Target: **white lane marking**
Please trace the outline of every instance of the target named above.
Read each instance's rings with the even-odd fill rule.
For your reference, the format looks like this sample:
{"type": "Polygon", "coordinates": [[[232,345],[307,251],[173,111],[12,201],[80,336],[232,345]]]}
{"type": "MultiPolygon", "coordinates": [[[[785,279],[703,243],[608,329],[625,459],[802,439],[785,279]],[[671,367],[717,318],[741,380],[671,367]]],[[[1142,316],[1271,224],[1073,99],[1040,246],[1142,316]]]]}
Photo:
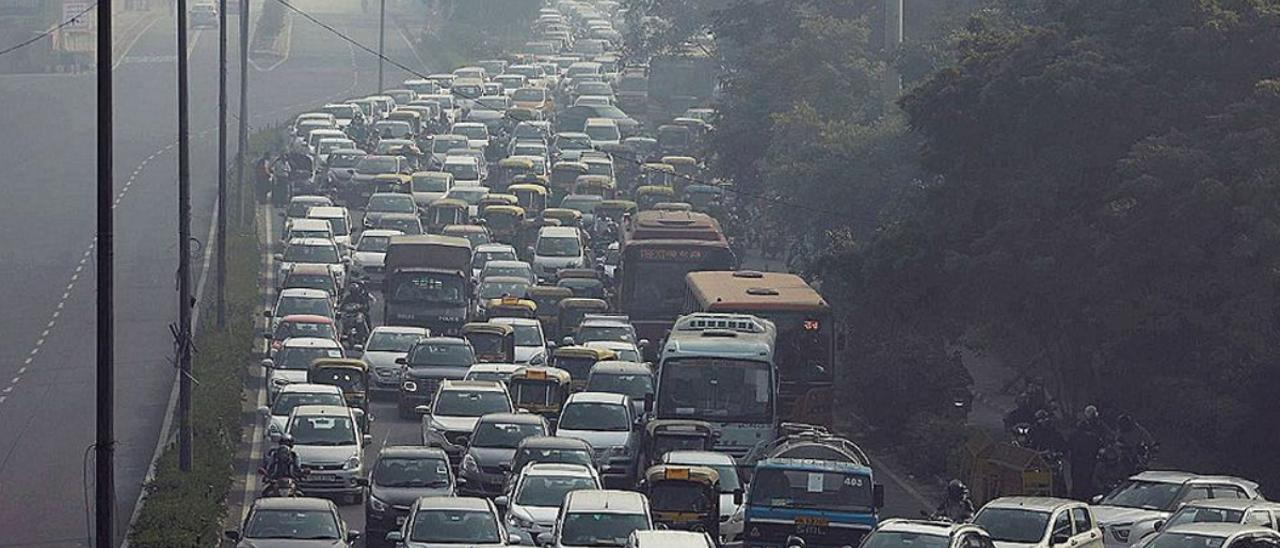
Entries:
{"type": "Polygon", "coordinates": [[[119,59],[115,61],[112,67],[113,71],[119,68],[120,66],[126,59],[133,48],[141,38],[141,37],[145,35],[156,22],[160,21],[164,17],[156,17],[140,32],[136,34],[125,48],[119,59]]]}
{"type": "MultiPolygon", "coordinates": [[[[258,488],[256,468],[253,464],[261,460],[263,448],[263,421],[255,421],[250,439],[249,464],[245,472],[242,496],[241,513],[237,521],[242,523],[247,514],[258,488]]],[[[269,203],[254,212],[262,211],[263,213],[259,218],[261,225],[264,227],[262,245],[269,246],[274,242],[272,232],[274,221],[274,212],[269,203]]],[[[273,254],[268,252],[265,259],[266,263],[264,271],[265,287],[274,287],[274,279],[275,267],[273,254]]],[[[256,407],[266,406],[267,386],[268,380],[263,375],[263,380],[255,396],[256,407]]],[[[269,294],[264,294],[263,299],[264,306],[271,306],[269,294]]]]}
{"type": "Polygon", "coordinates": [[[18,372],[19,375],[25,374],[27,367],[24,366],[19,369],[18,372]]]}
{"type": "Polygon", "coordinates": [[[253,59],[252,51],[248,59],[250,65],[259,72],[271,72],[289,59],[291,52],[293,21],[293,13],[286,13],[284,35],[281,39],[285,40],[284,50],[280,59],[274,62],[265,68],[259,66],[253,59]]]}

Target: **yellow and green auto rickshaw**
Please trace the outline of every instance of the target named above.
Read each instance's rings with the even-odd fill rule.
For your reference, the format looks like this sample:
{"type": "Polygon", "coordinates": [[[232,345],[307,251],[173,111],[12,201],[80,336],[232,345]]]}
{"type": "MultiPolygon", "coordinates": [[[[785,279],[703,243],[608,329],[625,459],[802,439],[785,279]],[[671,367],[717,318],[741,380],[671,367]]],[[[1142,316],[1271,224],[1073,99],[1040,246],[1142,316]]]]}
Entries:
{"type": "Polygon", "coordinates": [[[459,225],[468,224],[470,220],[469,207],[467,203],[461,200],[450,198],[435,200],[427,207],[426,222],[428,232],[438,234],[447,225],[459,225]]]}
{"type": "Polygon", "coordinates": [[[557,315],[556,336],[562,336],[574,333],[587,314],[603,314],[609,312],[609,305],[605,300],[596,298],[585,298],[573,297],[560,300],[557,315]]]}
{"type": "Polygon", "coordinates": [[[560,222],[560,226],[566,226],[581,227],[582,217],[582,213],[576,210],[565,208],[547,208],[541,212],[542,219],[553,219],[560,222]]]}
{"type": "Polygon", "coordinates": [[[699,180],[700,172],[700,166],[696,158],[688,156],[665,156],[661,159],[661,163],[672,166],[674,172],[672,178],[672,185],[676,190],[678,194],[683,193],[685,188],[699,180]]]}
{"type": "Polygon", "coordinates": [[[511,205],[491,205],[484,208],[480,214],[494,241],[515,245],[520,228],[525,220],[525,210],[519,206],[511,205]]]}
{"type": "Polygon", "coordinates": [[[560,301],[573,297],[572,289],[553,286],[537,285],[528,288],[525,297],[535,302],[537,306],[537,318],[542,325],[544,333],[548,339],[556,340],[557,315],[560,301]]]}
{"type": "Polygon", "coordinates": [[[537,306],[535,302],[531,300],[507,296],[488,300],[484,308],[488,321],[494,318],[503,317],[537,319],[537,306]]]}
{"type": "Polygon", "coordinates": [[[498,162],[496,173],[491,174],[489,187],[496,192],[505,192],[512,183],[515,177],[523,174],[533,172],[535,166],[532,160],[525,158],[504,158],[498,162]]]}
{"type": "Polygon", "coordinates": [[[646,470],[639,489],[649,500],[654,523],[668,529],[703,532],[714,538],[719,539],[720,497],[719,474],[715,469],[703,466],[661,464],[650,467],[646,470]]]}
{"type": "Polygon", "coordinates": [[[513,402],[516,408],[540,415],[553,422],[557,420],[560,412],[571,391],[571,376],[569,372],[555,367],[530,366],[517,369],[506,381],[513,402]]]}
{"type": "Polygon", "coordinates": [[[546,187],[538,184],[513,184],[507,188],[508,192],[517,197],[518,204],[529,214],[538,214],[547,207],[546,206],[548,191],[546,187]]]}
{"type": "Polygon", "coordinates": [[[569,372],[571,379],[570,388],[576,392],[585,388],[591,368],[599,361],[616,359],[616,353],[608,349],[579,346],[566,346],[557,348],[553,352],[553,361],[551,365],[569,372]]]}
{"type": "Polygon", "coordinates": [[[668,164],[657,162],[650,162],[642,165],[640,169],[640,186],[662,186],[673,187],[676,176],[676,171],[674,167],[668,164]]]}
{"type": "Polygon", "coordinates": [[[636,189],[634,193],[634,199],[639,210],[644,211],[653,209],[655,205],[659,203],[670,202],[674,200],[675,194],[674,189],[668,186],[645,185],[636,189]]]}
{"type": "Polygon", "coordinates": [[[483,196],[477,204],[477,213],[482,215],[486,208],[493,206],[514,206],[518,205],[518,198],[512,194],[500,193],[490,193],[483,196]]]}
{"type": "Polygon", "coordinates": [[[685,187],[683,194],[683,200],[691,205],[694,211],[706,213],[714,213],[720,210],[721,200],[725,190],[719,186],[703,184],[691,184],[685,187]]]}
{"type": "Polygon", "coordinates": [[[571,193],[577,195],[587,195],[600,196],[606,200],[615,199],[617,192],[616,184],[611,177],[604,175],[583,175],[578,178],[571,193]]]}
{"type": "Polygon", "coordinates": [[[512,325],[484,322],[473,322],[465,324],[462,328],[462,336],[471,344],[477,363],[513,363],[515,359],[515,334],[512,325]]]}
{"type": "Polygon", "coordinates": [[[718,438],[718,434],[711,423],[704,421],[677,419],[658,419],[649,421],[646,425],[646,435],[644,440],[643,465],[648,466],[661,462],[662,456],[668,452],[681,450],[694,451],[712,451],[718,438]]]}
{"type": "Polygon", "coordinates": [[[373,192],[386,192],[407,194],[411,192],[412,176],[398,173],[384,173],[375,175],[372,182],[373,192]]]}
{"type": "Polygon", "coordinates": [[[565,196],[571,193],[573,187],[578,177],[589,174],[587,165],[581,162],[561,161],[553,164],[549,180],[549,189],[552,194],[552,203],[557,203],[565,196]]]}
{"type": "Polygon", "coordinates": [[[621,227],[624,216],[629,214],[634,216],[638,210],[638,206],[634,201],[626,200],[605,200],[596,205],[595,211],[596,218],[609,218],[621,227]]]}
{"type": "MultiPolygon", "coordinates": [[[[512,184],[532,184],[541,186],[545,188],[549,184],[547,175],[536,173],[524,173],[516,175],[512,179],[512,184]]],[[[535,169],[539,166],[545,170],[545,164],[535,164],[535,169]]]]}
{"type": "Polygon", "coordinates": [[[362,429],[367,432],[369,413],[369,403],[368,392],[370,384],[370,367],[363,361],[358,359],[340,358],[321,358],[313,361],[307,371],[307,383],[334,385],[341,389],[347,406],[361,410],[360,420],[362,429]]]}

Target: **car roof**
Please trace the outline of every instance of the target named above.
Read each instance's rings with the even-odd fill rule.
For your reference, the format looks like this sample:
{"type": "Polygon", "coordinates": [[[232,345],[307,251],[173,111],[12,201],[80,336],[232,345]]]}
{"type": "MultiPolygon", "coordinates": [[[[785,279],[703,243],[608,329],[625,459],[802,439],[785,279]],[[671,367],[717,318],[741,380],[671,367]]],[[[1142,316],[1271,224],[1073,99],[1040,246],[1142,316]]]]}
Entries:
{"type": "Polygon", "coordinates": [[[289,240],[288,245],[293,246],[297,245],[304,246],[323,246],[330,247],[334,246],[334,242],[332,240],[324,238],[306,237],[300,238],[293,238],[289,240]]]}
{"type": "Polygon", "coordinates": [[[527,262],[519,260],[502,259],[498,260],[493,260],[486,262],[485,268],[492,266],[496,268],[505,267],[516,267],[516,266],[528,268],[532,268],[530,264],[527,262]]]}
{"type": "Polygon", "coordinates": [[[553,436],[530,436],[520,441],[519,447],[527,448],[552,449],[580,449],[591,450],[590,444],[584,440],[577,438],[573,438],[553,436]]]}
{"type": "Polygon", "coordinates": [[[682,450],[674,450],[663,453],[662,462],[672,464],[709,465],[734,465],[735,461],[732,456],[723,453],[712,451],[682,450]]]}
{"type": "Polygon", "coordinates": [[[384,325],[375,327],[372,331],[372,333],[394,333],[419,334],[429,332],[426,328],[406,326],[394,326],[384,325]]]}
{"type": "Polygon", "coordinates": [[[447,455],[443,449],[439,447],[432,447],[417,445],[389,445],[382,448],[378,453],[379,458],[384,457],[408,457],[431,458],[442,460],[447,459],[447,455]]]}
{"type": "Polygon", "coordinates": [[[292,230],[307,230],[330,229],[332,225],[326,219],[311,217],[292,220],[289,227],[292,230]],[[306,228],[308,227],[316,227],[314,228],[306,228]]]}
{"type": "Polygon", "coordinates": [[[565,512],[601,512],[632,513],[644,511],[645,505],[644,495],[633,491],[611,490],[578,490],[569,492],[564,501],[565,512]]]}
{"type": "Polygon", "coordinates": [[[499,383],[494,381],[457,380],[447,379],[441,382],[441,390],[459,390],[482,391],[491,391],[500,392],[504,391],[503,386],[499,383]]]}
{"type": "Polygon", "coordinates": [[[474,251],[477,252],[514,251],[514,246],[509,244],[493,242],[477,245],[474,251]]]}
{"type": "Polygon", "coordinates": [[[1159,534],[1187,534],[1220,537],[1227,537],[1241,533],[1268,533],[1275,536],[1276,531],[1260,526],[1218,522],[1199,522],[1179,525],[1164,530],[1159,534]]]}
{"type": "Polygon", "coordinates": [[[692,531],[660,530],[637,530],[632,533],[638,542],[642,542],[645,548],[652,546],[660,546],[664,548],[695,548],[711,546],[708,542],[706,533],[692,531]]]}
{"type": "Polygon", "coordinates": [[[577,402],[582,403],[605,403],[610,404],[623,405],[627,403],[628,397],[622,394],[584,391],[575,393],[571,395],[565,405],[577,402]]]}
{"type": "Polygon", "coordinates": [[[284,340],[283,347],[308,348],[341,348],[337,341],[328,338],[310,337],[292,337],[284,340]]]}
{"type": "Polygon", "coordinates": [[[545,419],[541,415],[529,413],[490,413],[484,415],[479,418],[479,423],[496,423],[519,424],[543,424],[545,419]]]}
{"type": "Polygon", "coordinates": [[[539,229],[538,235],[541,236],[545,235],[549,237],[578,237],[579,233],[577,228],[573,227],[555,226],[547,226],[539,229]]]}
{"type": "Polygon", "coordinates": [[[504,317],[497,317],[489,320],[488,322],[511,325],[540,325],[540,321],[536,319],[526,318],[504,317]]]}
{"type": "Polygon", "coordinates": [[[334,504],[326,499],[310,497],[267,497],[256,499],[253,504],[253,509],[308,510],[332,510],[334,504]]]}
{"type": "Polygon", "coordinates": [[[309,298],[319,298],[328,299],[330,296],[328,292],[319,289],[305,288],[287,288],[280,291],[280,297],[286,297],[309,298]]]}
{"type": "Polygon", "coordinates": [[[472,365],[468,368],[468,372],[512,372],[525,366],[521,364],[503,363],[478,363],[472,365]]]}
{"type": "Polygon", "coordinates": [[[532,285],[529,279],[523,277],[513,276],[486,276],[481,282],[481,284],[494,283],[520,283],[532,285]]]}
{"type": "Polygon", "coordinates": [[[297,274],[332,274],[332,272],[327,265],[310,263],[303,263],[295,266],[289,271],[288,275],[297,274]]]}
{"type": "Polygon", "coordinates": [[[637,374],[652,375],[651,369],[642,363],[611,360],[598,362],[590,368],[590,373],[593,375],[597,373],[610,374],[637,374]]]}
{"type": "Polygon", "coordinates": [[[417,503],[418,509],[446,510],[445,509],[457,510],[491,511],[491,507],[489,501],[483,498],[471,497],[441,496],[426,496],[418,499],[417,503]]]}
{"type": "Polygon", "coordinates": [[[334,319],[326,316],[311,314],[290,314],[281,318],[281,323],[318,323],[331,324],[335,323],[334,319]]]}
{"type": "Polygon", "coordinates": [[[585,476],[589,477],[593,476],[592,470],[585,465],[581,464],[561,463],[551,463],[533,462],[522,469],[521,474],[525,476],[563,476],[567,475],[578,476],[585,476]]]}
{"type": "Polygon", "coordinates": [[[1168,471],[1150,470],[1136,474],[1129,479],[1133,480],[1166,483],[1208,482],[1232,483],[1249,486],[1256,489],[1257,484],[1251,481],[1232,476],[1218,475],[1206,475],[1180,471],[1168,471]]]}
{"type": "Polygon", "coordinates": [[[351,408],[344,405],[300,405],[293,408],[291,415],[297,416],[336,416],[351,417],[351,408]]]}
{"type": "Polygon", "coordinates": [[[1051,497],[1032,497],[1012,496],[998,498],[987,502],[984,507],[1013,508],[1019,508],[1038,511],[1051,512],[1066,506],[1083,505],[1083,503],[1073,500],[1051,497]]]}
{"type": "Polygon", "coordinates": [[[1209,498],[1194,500],[1183,504],[1183,506],[1188,506],[1200,508],[1207,508],[1233,510],[1243,510],[1255,508],[1280,509],[1280,503],[1267,501],[1259,499],[1221,498],[1209,498]]]}
{"type": "Polygon", "coordinates": [[[341,389],[335,385],[312,383],[290,383],[281,387],[280,394],[287,393],[325,393],[342,394],[341,389]]]}
{"type": "Polygon", "coordinates": [[[981,529],[974,525],[967,523],[955,523],[944,521],[934,521],[903,519],[890,519],[882,521],[877,527],[875,531],[898,532],[942,536],[949,537],[961,529],[981,529]]]}

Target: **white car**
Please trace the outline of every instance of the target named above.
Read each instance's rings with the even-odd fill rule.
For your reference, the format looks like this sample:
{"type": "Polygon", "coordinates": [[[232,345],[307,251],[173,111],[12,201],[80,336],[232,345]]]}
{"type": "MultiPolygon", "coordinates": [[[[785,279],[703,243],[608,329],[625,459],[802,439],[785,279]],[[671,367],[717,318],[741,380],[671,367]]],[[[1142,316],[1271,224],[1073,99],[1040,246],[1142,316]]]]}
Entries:
{"type": "Polygon", "coordinates": [[[322,219],[316,219],[307,218],[303,219],[297,219],[289,222],[284,232],[284,242],[299,238],[317,238],[333,241],[334,237],[330,223],[322,219]]]}
{"type": "Polygon", "coordinates": [[[468,214],[473,218],[478,214],[478,206],[480,201],[490,193],[490,188],[483,186],[455,186],[446,193],[445,199],[458,199],[468,204],[469,208],[468,214]]]}
{"type": "Polygon", "coordinates": [[[586,266],[585,248],[578,227],[553,226],[540,228],[534,247],[533,264],[535,274],[539,277],[545,279],[553,279],[560,269],[573,268],[582,268],[586,266]]]}
{"type": "Polygon", "coordinates": [[[295,383],[306,383],[308,370],[314,360],[324,358],[342,358],[344,354],[341,345],[332,339],[315,337],[299,337],[287,339],[273,357],[262,360],[262,366],[268,370],[268,387],[269,401],[273,402],[285,386],[295,383]]]}
{"type": "Polygon", "coordinates": [[[434,202],[444,197],[447,192],[454,186],[454,179],[452,174],[446,172],[432,171],[419,171],[412,175],[410,191],[416,204],[421,208],[425,210],[434,202]]]}
{"type": "MultiPolygon", "coordinates": [[[[588,118],[585,127],[584,131],[590,139],[593,147],[599,147],[603,145],[617,145],[621,142],[622,136],[617,124],[614,120],[606,118],[588,118]]],[[[578,100],[586,99],[590,96],[584,96],[578,100]]]]}
{"type": "Polygon", "coordinates": [[[295,265],[310,264],[325,265],[333,272],[339,287],[345,287],[346,277],[346,264],[339,246],[332,240],[317,238],[296,238],[289,241],[283,253],[276,254],[275,258],[278,262],[278,273],[276,282],[280,284],[295,265]]]}
{"type": "Polygon", "coordinates": [[[475,381],[492,381],[506,383],[514,372],[523,366],[519,364],[499,363],[478,363],[469,367],[462,380],[475,381]]]}
{"type": "Polygon", "coordinates": [[[472,277],[478,279],[483,268],[489,261],[502,260],[518,260],[517,251],[510,244],[494,243],[476,245],[472,257],[472,277]]]}
{"type": "Polygon", "coordinates": [[[1195,500],[1214,498],[1231,498],[1254,499],[1261,497],[1256,483],[1236,477],[1203,475],[1172,471],[1146,471],[1132,476],[1104,496],[1097,497],[1091,509],[1102,529],[1106,531],[1106,548],[1125,548],[1153,531],[1157,522],[1166,520],[1181,504],[1195,500]]]}
{"type": "Polygon", "coordinates": [[[521,536],[521,545],[536,546],[538,535],[552,532],[560,509],[568,493],[580,490],[598,490],[603,488],[600,477],[594,468],[579,464],[535,463],[523,467],[514,483],[510,493],[495,499],[499,505],[506,507],[506,521],[509,532],[521,536]]]}
{"type": "Polygon", "coordinates": [[[648,501],[644,495],[632,491],[610,490],[581,490],[568,493],[557,517],[553,532],[538,535],[537,544],[556,548],[620,546],[635,531],[650,530],[654,528],[648,501]]]}
{"type": "Polygon", "coordinates": [[[327,220],[332,226],[335,241],[343,251],[350,246],[352,239],[351,217],[348,208],[341,206],[329,205],[310,208],[306,214],[307,218],[327,220]]]}
{"type": "Polygon", "coordinates": [[[599,392],[578,392],[570,395],[563,407],[557,424],[556,437],[576,438],[587,442],[594,448],[605,482],[611,485],[629,486],[634,484],[638,471],[638,462],[641,440],[641,420],[634,414],[632,400],[627,395],[599,392]]]}
{"type": "Polygon", "coordinates": [[[385,274],[384,269],[385,256],[391,237],[403,235],[402,231],[382,229],[370,229],[362,232],[359,240],[351,254],[351,262],[353,270],[364,278],[374,282],[380,281],[385,274]]]}
{"type": "Polygon", "coordinates": [[[419,327],[395,326],[378,326],[373,329],[365,343],[356,346],[356,350],[362,351],[361,359],[372,369],[372,381],[370,389],[381,391],[394,392],[398,390],[402,381],[402,366],[396,362],[406,357],[409,351],[417,341],[430,336],[429,330],[419,327]]]}
{"type": "Polygon", "coordinates": [[[453,125],[449,133],[453,134],[462,135],[467,138],[467,145],[472,148],[483,149],[489,145],[490,139],[488,128],[483,123],[469,122],[460,122],[453,125]]]}
{"type": "Polygon", "coordinates": [[[322,166],[327,165],[330,153],[336,150],[349,150],[358,149],[357,144],[352,140],[345,138],[324,138],[319,141],[315,156],[316,163],[322,166]]]}
{"type": "Polygon", "coordinates": [[[546,342],[541,322],[536,319],[522,318],[499,317],[490,319],[491,323],[507,324],[513,327],[516,341],[515,352],[515,362],[522,364],[540,365],[546,362],[547,352],[546,342]]]}
{"type": "Polygon", "coordinates": [[[266,311],[264,315],[271,319],[270,330],[274,333],[280,322],[285,317],[298,314],[304,314],[321,316],[331,319],[336,319],[332,296],[324,290],[307,288],[287,288],[280,291],[275,304],[272,309],[266,311]]]}
{"type": "Polygon", "coordinates": [[[1046,548],[1069,545],[1078,548],[1103,548],[1103,536],[1088,506],[1084,502],[1048,497],[1001,497],[989,502],[975,515],[973,522],[986,530],[997,548],[1046,548]]]}
{"type": "Polygon", "coordinates": [[[303,405],[294,408],[289,417],[285,433],[293,437],[293,451],[297,454],[299,465],[308,474],[299,481],[299,487],[310,496],[333,495],[346,497],[353,502],[362,502],[365,496],[363,450],[373,442],[372,437],[360,428],[360,410],[342,405],[303,405]]]}
{"type": "Polygon", "coordinates": [[[258,409],[260,417],[265,421],[264,438],[275,442],[285,430],[288,418],[293,409],[301,405],[346,405],[342,390],[335,385],[319,384],[301,382],[281,386],[271,406],[263,406],[258,409]]]}
{"type": "Polygon", "coordinates": [[[477,187],[482,185],[482,171],[478,160],[472,157],[464,156],[450,155],[445,158],[442,170],[451,174],[457,187],[477,187]]]}

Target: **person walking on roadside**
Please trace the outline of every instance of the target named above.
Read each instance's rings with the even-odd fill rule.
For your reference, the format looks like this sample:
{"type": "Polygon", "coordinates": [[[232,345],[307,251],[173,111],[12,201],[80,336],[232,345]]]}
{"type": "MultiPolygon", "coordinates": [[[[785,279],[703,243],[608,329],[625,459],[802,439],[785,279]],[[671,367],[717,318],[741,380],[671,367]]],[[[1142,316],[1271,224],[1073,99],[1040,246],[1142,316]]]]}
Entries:
{"type": "Polygon", "coordinates": [[[1084,409],[1082,418],[1077,424],[1068,442],[1071,483],[1071,498],[1086,501],[1090,499],[1096,494],[1095,475],[1099,451],[1105,444],[1105,427],[1099,418],[1097,407],[1088,404],[1084,409]]]}

